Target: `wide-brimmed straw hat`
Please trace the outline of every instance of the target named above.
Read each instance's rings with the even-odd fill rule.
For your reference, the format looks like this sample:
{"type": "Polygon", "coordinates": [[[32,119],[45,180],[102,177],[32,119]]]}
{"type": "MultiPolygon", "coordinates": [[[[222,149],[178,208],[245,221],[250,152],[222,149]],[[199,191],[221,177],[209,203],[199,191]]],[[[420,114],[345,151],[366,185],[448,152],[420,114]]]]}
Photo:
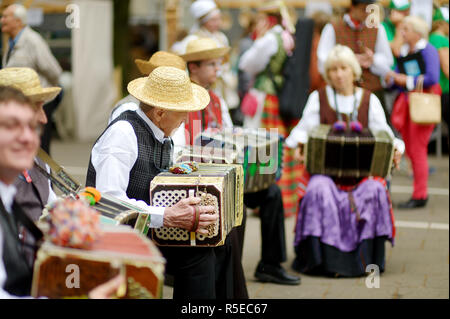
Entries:
{"type": "Polygon", "coordinates": [[[159,108],[173,111],[184,112],[190,112],[204,109],[210,103],[210,96],[206,89],[198,85],[191,82],[186,72],[176,68],[168,66],[161,66],[152,71],[148,77],[142,77],[134,80],[129,83],[127,88],[129,93],[140,101],[148,105],[159,108]]]}
{"type": "Polygon", "coordinates": [[[185,54],[180,56],[187,62],[207,60],[210,59],[219,58],[223,57],[230,51],[231,47],[222,47],[218,46],[217,42],[213,39],[204,37],[205,38],[199,38],[189,41],[187,45],[185,54]]]}
{"type": "Polygon", "coordinates": [[[184,60],[179,56],[175,54],[164,51],[158,51],[152,55],[148,61],[140,59],[136,59],[135,62],[138,68],[142,74],[148,75],[156,68],[160,66],[170,66],[175,67],[182,70],[186,70],[186,64],[184,60]]]}
{"type": "Polygon", "coordinates": [[[13,87],[19,90],[30,99],[33,103],[40,102],[47,102],[52,100],[58,95],[61,90],[61,87],[50,87],[46,88],[42,87],[39,78],[38,74],[33,69],[25,67],[9,67],[0,70],[0,85],[13,87]]]}

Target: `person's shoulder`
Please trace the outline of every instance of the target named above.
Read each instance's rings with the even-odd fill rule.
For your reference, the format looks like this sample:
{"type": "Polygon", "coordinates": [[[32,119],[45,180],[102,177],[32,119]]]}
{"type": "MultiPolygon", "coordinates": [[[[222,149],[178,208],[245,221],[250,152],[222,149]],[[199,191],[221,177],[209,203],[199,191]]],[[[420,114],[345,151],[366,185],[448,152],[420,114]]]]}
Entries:
{"type": "Polygon", "coordinates": [[[429,43],[431,43],[437,49],[439,49],[445,47],[449,47],[449,39],[443,35],[442,35],[438,33],[431,33],[429,37],[429,43]]]}

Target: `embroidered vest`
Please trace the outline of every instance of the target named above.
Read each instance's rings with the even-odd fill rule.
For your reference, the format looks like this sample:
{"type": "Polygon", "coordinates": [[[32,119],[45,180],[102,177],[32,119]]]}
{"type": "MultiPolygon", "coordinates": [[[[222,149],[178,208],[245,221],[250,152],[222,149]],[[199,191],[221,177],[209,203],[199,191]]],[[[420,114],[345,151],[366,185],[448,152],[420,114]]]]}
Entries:
{"type": "Polygon", "coordinates": [[[221,129],[223,125],[222,116],[221,105],[220,100],[216,94],[209,90],[210,102],[206,108],[200,111],[194,112],[190,112],[188,116],[188,121],[185,126],[186,130],[189,134],[186,134],[186,145],[193,145],[196,136],[208,128],[216,128],[221,129]]]}
{"type": "MultiPolygon", "coordinates": [[[[112,125],[118,121],[125,120],[131,124],[137,138],[138,148],[138,156],[136,161],[129,174],[129,183],[126,191],[127,197],[145,201],[150,206],[150,183],[155,176],[164,170],[168,169],[171,164],[171,154],[173,145],[173,141],[169,147],[164,145],[156,139],[151,129],[143,119],[135,111],[126,111],[114,120],[105,130],[102,134],[112,125]]],[[[86,186],[90,186],[95,187],[96,181],[96,172],[90,158],[87,175],[86,186]]],[[[114,174],[114,172],[109,173],[114,174]]]]}
{"type": "MultiPolygon", "coordinates": [[[[320,109],[320,124],[326,124],[331,125],[337,121],[337,115],[335,110],[331,108],[328,99],[325,86],[318,90],[319,95],[320,109]]],[[[363,128],[368,128],[368,113],[370,101],[370,96],[371,92],[363,88],[363,93],[360,104],[358,108],[358,121],[362,123],[363,128]]],[[[350,119],[345,115],[347,114],[342,114],[343,120],[348,123],[350,119]]]]}
{"type": "MultiPolygon", "coordinates": [[[[364,53],[364,48],[366,47],[375,52],[375,46],[378,32],[378,28],[370,28],[364,27],[361,29],[354,30],[344,21],[334,22],[333,25],[335,31],[336,43],[337,44],[345,45],[351,48],[354,52],[356,54],[364,53]]],[[[369,69],[363,68],[360,86],[373,92],[377,91],[382,89],[381,82],[378,76],[371,73],[369,69]]]]}

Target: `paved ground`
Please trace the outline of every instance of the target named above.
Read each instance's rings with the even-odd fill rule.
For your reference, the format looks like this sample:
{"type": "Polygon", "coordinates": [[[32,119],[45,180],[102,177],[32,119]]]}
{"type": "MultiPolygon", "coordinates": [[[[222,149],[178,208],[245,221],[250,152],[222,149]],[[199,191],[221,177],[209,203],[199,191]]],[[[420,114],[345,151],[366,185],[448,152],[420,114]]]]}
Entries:
{"type": "MultiPolygon", "coordinates": [[[[428,205],[422,209],[407,211],[394,210],[397,232],[394,247],[386,243],[386,271],[381,275],[379,288],[366,288],[366,278],[326,278],[301,275],[302,284],[298,286],[285,286],[255,282],[253,275],[260,253],[259,219],[254,216],[248,216],[244,245],[243,262],[250,298],[298,299],[303,298],[314,299],[331,298],[335,299],[348,298],[382,298],[387,299],[408,298],[449,298],[449,157],[445,156],[441,158],[430,157],[430,166],[436,170],[429,178],[430,197],[428,205]]],[[[55,141],[52,145],[52,156],[80,181],[84,183],[89,154],[92,143],[76,143],[55,141]]],[[[402,170],[394,174],[392,184],[392,198],[394,202],[406,200],[410,197],[412,180],[408,175],[406,162],[402,170]]],[[[286,218],[286,240],[288,251],[288,260],[284,265],[289,272],[294,273],[290,266],[294,257],[292,244],[295,217],[286,218]]],[[[171,298],[172,292],[170,287],[164,286],[164,298],[171,298]]]]}

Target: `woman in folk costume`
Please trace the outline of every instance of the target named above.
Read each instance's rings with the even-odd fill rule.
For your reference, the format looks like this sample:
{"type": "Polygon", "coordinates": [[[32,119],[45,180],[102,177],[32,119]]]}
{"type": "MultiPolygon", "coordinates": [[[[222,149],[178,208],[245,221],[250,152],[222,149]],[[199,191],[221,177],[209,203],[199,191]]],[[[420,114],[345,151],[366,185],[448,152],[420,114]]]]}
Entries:
{"type": "MultiPolygon", "coordinates": [[[[384,272],[384,240],[394,241],[394,227],[391,202],[386,187],[385,180],[379,177],[372,177],[343,183],[342,180],[318,174],[311,176],[306,189],[306,193],[300,204],[295,231],[295,250],[297,255],[292,268],[300,272],[321,273],[345,276],[355,276],[364,275],[368,264],[376,264],[384,272]]],[[[301,119],[286,140],[287,145],[300,151],[299,159],[303,159],[303,145],[308,141],[308,133],[319,124],[339,125],[338,118],[345,118],[354,125],[371,130],[373,134],[379,131],[386,131],[394,140],[395,155],[394,162],[397,166],[404,150],[404,143],[395,137],[386,121],[386,117],[380,102],[376,96],[369,91],[356,86],[355,82],[360,78],[362,71],[353,51],[345,46],[337,45],[329,54],[324,66],[324,77],[328,85],[310,94],[301,119]]]]}
{"type": "Polygon", "coordinates": [[[386,76],[386,82],[400,89],[400,94],[395,101],[391,117],[392,124],[398,130],[405,142],[406,149],[406,153],[412,164],[414,179],[413,192],[411,198],[407,201],[399,204],[397,208],[404,209],[411,209],[425,206],[428,199],[427,187],[428,175],[428,164],[427,157],[429,141],[435,125],[431,124],[424,125],[413,123],[409,115],[409,101],[407,91],[415,91],[419,78],[423,78],[423,91],[441,95],[441,88],[439,84],[440,68],[440,64],[439,55],[436,49],[427,41],[429,28],[427,23],[420,17],[410,16],[403,19],[400,29],[405,42],[400,51],[400,56],[397,61],[397,66],[395,71],[389,72],[386,76]],[[403,71],[399,70],[404,65],[403,71]]]}
{"type": "MultiPolygon", "coordinates": [[[[190,7],[190,13],[195,20],[194,24],[189,32],[190,34],[171,48],[177,54],[182,55],[186,53],[186,48],[189,42],[195,39],[207,37],[213,39],[219,47],[229,47],[229,41],[226,35],[221,31],[222,21],[221,11],[213,0],[195,0],[190,7]]],[[[239,98],[237,92],[237,76],[232,72],[230,63],[226,61],[229,57],[225,57],[225,61],[220,67],[218,74],[218,79],[212,88],[217,95],[226,103],[229,109],[235,109],[239,103],[239,98]]]]}
{"type": "MultiPolygon", "coordinates": [[[[280,116],[277,91],[283,84],[282,68],[287,56],[292,54],[294,43],[292,35],[295,31],[287,13],[287,9],[282,1],[276,1],[263,4],[259,11],[266,14],[266,19],[260,21],[258,27],[259,37],[254,42],[251,48],[246,51],[240,59],[239,68],[255,78],[254,85],[242,102],[241,109],[245,115],[244,122],[244,127],[255,128],[278,129],[278,133],[285,138],[296,124],[296,120],[284,119],[280,116]]],[[[284,152],[282,176],[278,182],[283,194],[283,203],[286,216],[295,215],[298,204],[298,197],[296,190],[300,175],[301,166],[293,160],[293,150],[285,149],[284,152]]]]}

